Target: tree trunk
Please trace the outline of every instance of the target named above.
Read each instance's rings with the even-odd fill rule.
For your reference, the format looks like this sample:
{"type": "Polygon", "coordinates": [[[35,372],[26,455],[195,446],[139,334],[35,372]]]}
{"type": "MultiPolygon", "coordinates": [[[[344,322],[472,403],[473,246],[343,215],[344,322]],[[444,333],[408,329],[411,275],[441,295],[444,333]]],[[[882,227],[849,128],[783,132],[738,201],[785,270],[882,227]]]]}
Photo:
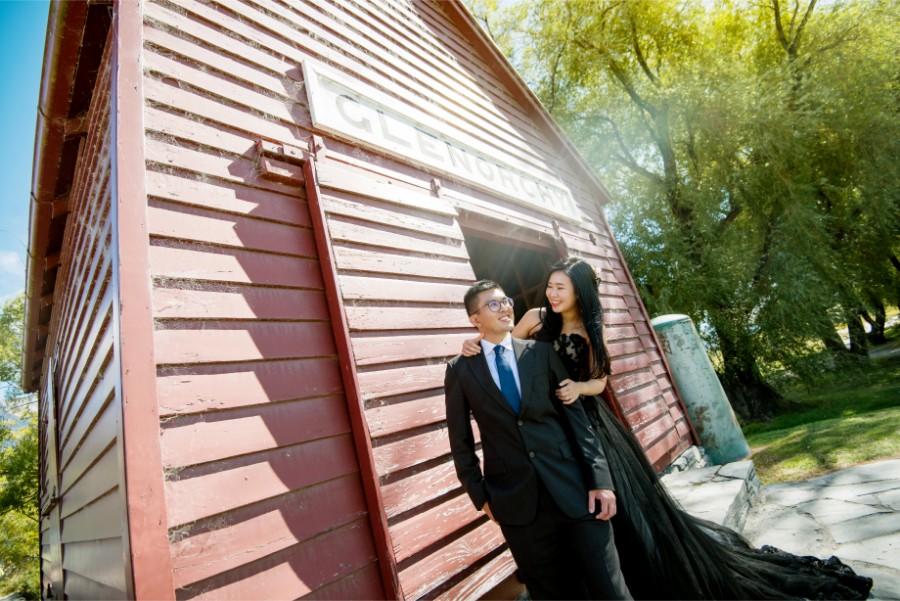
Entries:
{"type": "Polygon", "coordinates": [[[847,311],[847,321],[850,340],[850,349],[851,353],[863,356],[868,356],[868,343],[865,330],[860,315],[861,311],[857,309],[847,311]]]}
{"type": "Polygon", "coordinates": [[[867,312],[862,312],[861,315],[870,325],[871,329],[867,336],[868,342],[874,345],[887,343],[887,339],[885,335],[886,311],[884,305],[878,300],[873,300],[874,312],[874,316],[870,316],[867,312]]]}
{"type": "Polygon", "coordinates": [[[832,329],[827,333],[820,336],[820,337],[826,348],[828,350],[835,353],[847,353],[849,350],[836,330],[832,329]]]}
{"type": "Polygon", "coordinates": [[[720,376],[721,383],[734,411],[742,421],[758,421],[771,419],[777,412],[781,396],[777,391],[764,381],[760,373],[756,359],[748,350],[750,346],[727,338],[719,333],[720,346],[723,358],[723,370],[720,376]]]}

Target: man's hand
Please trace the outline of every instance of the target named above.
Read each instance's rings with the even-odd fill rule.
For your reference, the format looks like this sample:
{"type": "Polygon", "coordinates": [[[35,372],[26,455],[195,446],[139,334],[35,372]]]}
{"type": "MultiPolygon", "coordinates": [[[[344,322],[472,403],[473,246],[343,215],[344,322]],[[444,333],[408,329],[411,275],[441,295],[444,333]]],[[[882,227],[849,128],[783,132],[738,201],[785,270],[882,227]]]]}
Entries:
{"type": "Polygon", "coordinates": [[[496,523],[496,520],[490,510],[489,505],[486,501],[482,508],[482,509],[490,519],[496,523]]]}
{"type": "Polygon", "coordinates": [[[616,513],[616,498],[614,492],[608,489],[597,489],[588,491],[588,505],[589,513],[595,513],[596,503],[600,503],[599,510],[596,515],[596,519],[607,520],[611,519],[616,513]]]}

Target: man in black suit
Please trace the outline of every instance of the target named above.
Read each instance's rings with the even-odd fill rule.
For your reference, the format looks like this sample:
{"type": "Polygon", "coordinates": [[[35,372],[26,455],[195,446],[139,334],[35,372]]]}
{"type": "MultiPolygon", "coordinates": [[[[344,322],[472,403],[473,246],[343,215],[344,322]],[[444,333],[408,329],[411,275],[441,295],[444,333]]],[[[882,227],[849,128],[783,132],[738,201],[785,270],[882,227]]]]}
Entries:
{"type": "Polygon", "coordinates": [[[480,280],[467,291],[464,301],[472,323],[483,334],[482,353],[471,357],[457,356],[448,363],[445,380],[446,410],[451,449],[457,475],[476,508],[483,511],[500,525],[532,599],[592,598],[597,599],[632,599],[621,573],[609,519],[615,514],[615,496],[607,462],[579,401],[566,406],[556,400],[555,385],[569,376],[550,344],[513,339],[510,334],[514,326],[513,303],[495,282],[480,280]],[[484,458],[483,471],[476,450],[470,415],[474,416],[480,432],[484,458]],[[572,560],[577,562],[577,578],[572,578],[572,560]]]}

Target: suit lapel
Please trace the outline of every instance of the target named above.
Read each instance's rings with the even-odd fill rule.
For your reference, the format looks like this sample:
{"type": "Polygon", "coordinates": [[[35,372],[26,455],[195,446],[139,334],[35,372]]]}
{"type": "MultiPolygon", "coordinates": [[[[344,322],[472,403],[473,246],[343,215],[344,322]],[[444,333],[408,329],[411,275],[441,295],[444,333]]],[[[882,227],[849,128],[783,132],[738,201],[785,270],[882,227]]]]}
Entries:
{"type": "Polygon", "coordinates": [[[534,357],[533,345],[513,338],[512,341],[514,352],[515,352],[521,392],[521,403],[522,407],[521,411],[524,411],[530,399],[530,392],[532,388],[534,357]]]}
{"type": "Polygon", "coordinates": [[[478,355],[472,357],[469,363],[472,368],[476,379],[490,397],[500,404],[508,411],[512,413],[512,409],[493,379],[487,364],[487,358],[483,352],[478,355]]]}

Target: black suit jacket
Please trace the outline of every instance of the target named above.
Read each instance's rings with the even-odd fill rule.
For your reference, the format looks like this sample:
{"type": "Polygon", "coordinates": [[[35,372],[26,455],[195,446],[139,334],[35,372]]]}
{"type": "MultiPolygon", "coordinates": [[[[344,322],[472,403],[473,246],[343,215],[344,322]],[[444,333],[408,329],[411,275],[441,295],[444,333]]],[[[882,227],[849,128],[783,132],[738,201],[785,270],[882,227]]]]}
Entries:
{"type": "Polygon", "coordinates": [[[487,501],[497,522],[512,525],[525,525],[532,521],[537,511],[539,478],[563,512],[573,519],[587,515],[587,489],[614,489],[608,466],[595,434],[579,401],[565,406],[554,397],[557,383],[569,376],[556,353],[548,343],[513,339],[522,392],[521,410],[517,417],[492,378],[483,353],[472,357],[457,356],[448,363],[445,379],[446,411],[451,450],[458,477],[476,508],[481,509],[487,501]],[[476,451],[470,414],[474,417],[480,432],[484,458],[483,471],[476,451]]]}

